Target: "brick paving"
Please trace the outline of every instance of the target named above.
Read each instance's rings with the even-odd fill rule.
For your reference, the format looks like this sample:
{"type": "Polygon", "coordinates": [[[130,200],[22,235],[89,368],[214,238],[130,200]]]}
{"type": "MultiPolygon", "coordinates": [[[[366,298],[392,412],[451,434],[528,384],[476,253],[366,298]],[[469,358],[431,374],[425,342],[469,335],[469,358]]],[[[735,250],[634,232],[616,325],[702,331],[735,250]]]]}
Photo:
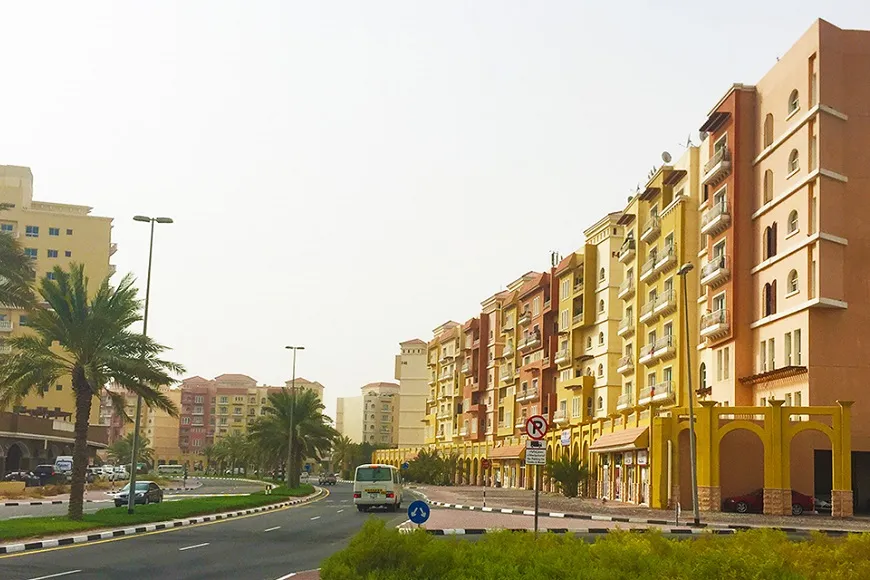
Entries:
{"type": "MultiPolygon", "coordinates": [[[[815,529],[831,529],[861,531],[870,531],[870,518],[861,517],[833,519],[830,515],[818,514],[808,514],[800,516],[775,516],[759,514],[742,514],[723,512],[701,512],[701,522],[728,525],[743,525],[763,527],[785,527],[815,529]]],[[[674,521],[674,510],[658,510],[624,503],[583,498],[567,498],[554,494],[540,492],[540,511],[666,520],[674,521]]],[[[422,492],[429,500],[455,504],[483,506],[483,488],[466,486],[447,487],[417,486],[418,491],[422,492]]],[[[486,488],[486,503],[487,507],[531,509],[534,505],[534,491],[500,488],[486,488]]],[[[682,509],[681,524],[691,519],[691,509],[682,509]]]]}

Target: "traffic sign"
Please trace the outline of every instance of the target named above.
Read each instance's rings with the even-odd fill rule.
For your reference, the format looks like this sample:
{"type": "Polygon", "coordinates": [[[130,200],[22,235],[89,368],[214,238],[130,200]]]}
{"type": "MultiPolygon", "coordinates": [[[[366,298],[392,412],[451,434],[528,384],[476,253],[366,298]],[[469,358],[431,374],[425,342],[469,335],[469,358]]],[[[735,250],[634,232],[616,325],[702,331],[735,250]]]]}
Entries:
{"type": "Polygon", "coordinates": [[[401,469],[405,470],[409,468],[409,462],[405,462],[401,464],[401,469]]]}
{"type": "Polygon", "coordinates": [[[487,459],[489,458],[484,458],[481,462],[481,468],[485,470],[491,468],[492,464],[491,460],[487,459]]]}
{"type": "Polygon", "coordinates": [[[533,415],[526,420],[525,426],[527,434],[531,439],[540,441],[545,437],[548,427],[546,419],[540,415],[533,415]]]}
{"type": "Polygon", "coordinates": [[[408,517],[411,522],[418,525],[425,523],[428,519],[430,515],[430,508],[424,501],[418,500],[411,503],[408,508],[408,517]]]}
{"type": "Polygon", "coordinates": [[[546,443],[542,441],[532,440],[531,439],[526,441],[525,465],[539,465],[541,466],[546,465],[546,443]]]}

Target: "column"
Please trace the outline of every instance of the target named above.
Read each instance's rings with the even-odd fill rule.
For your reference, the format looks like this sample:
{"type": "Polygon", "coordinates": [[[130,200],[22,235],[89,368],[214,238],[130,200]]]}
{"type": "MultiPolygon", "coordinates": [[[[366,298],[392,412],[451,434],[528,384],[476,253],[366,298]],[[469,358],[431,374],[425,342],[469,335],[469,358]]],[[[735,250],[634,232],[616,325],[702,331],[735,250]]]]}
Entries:
{"type": "Polygon", "coordinates": [[[852,401],[841,401],[836,401],[840,407],[839,415],[834,417],[834,438],[838,444],[832,445],[833,467],[832,516],[837,518],[852,517],[854,508],[854,502],[852,486],[851,463],[851,411],[852,401]]]}
{"type": "Polygon", "coordinates": [[[714,408],[717,402],[713,401],[701,401],[696,418],[696,428],[698,488],[698,495],[699,511],[719,512],[721,508],[721,491],[718,480],[715,475],[718,470],[718,453],[715,452],[718,445],[715,440],[718,423],[718,416],[715,412],[714,408]]]}
{"type": "Polygon", "coordinates": [[[782,408],[784,401],[772,399],[768,401],[770,406],[766,411],[765,429],[768,436],[768,444],[765,449],[765,467],[763,496],[764,502],[764,514],[773,515],[791,515],[791,497],[789,465],[788,466],[789,454],[783,443],[783,429],[782,408]]]}

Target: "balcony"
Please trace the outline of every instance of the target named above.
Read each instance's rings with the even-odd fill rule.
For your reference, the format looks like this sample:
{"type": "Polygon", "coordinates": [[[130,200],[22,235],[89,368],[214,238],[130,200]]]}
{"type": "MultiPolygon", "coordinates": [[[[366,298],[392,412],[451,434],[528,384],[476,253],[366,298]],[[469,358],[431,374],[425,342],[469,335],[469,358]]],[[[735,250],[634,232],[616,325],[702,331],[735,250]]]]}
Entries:
{"type": "Polygon", "coordinates": [[[554,360],[555,364],[560,365],[567,363],[569,363],[571,359],[571,355],[570,350],[566,349],[560,349],[555,355],[554,360]]]}
{"type": "Polygon", "coordinates": [[[676,309],[676,300],[675,291],[672,289],[668,289],[656,298],[654,302],[654,313],[656,316],[660,316],[668,314],[672,312],[676,309]]]}
{"type": "Polygon", "coordinates": [[[456,355],[451,353],[444,353],[439,361],[443,364],[445,364],[449,362],[454,359],[456,355]]]}
{"type": "Polygon", "coordinates": [[[623,394],[618,397],[616,408],[617,410],[621,410],[631,408],[633,403],[631,398],[633,398],[631,394],[623,394]]]}
{"type": "Polygon", "coordinates": [[[512,382],[514,379],[514,374],[512,369],[509,366],[500,368],[500,373],[499,377],[502,382],[512,382]]]}
{"type": "Polygon", "coordinates": [[[584,286],[584,282],[583,278],[578,278],[574,280],[573,291],[574,294],[577,294],[583,291],[584,286]]]}
{"type": "Polygon", "coordinates": [[[503,322],[502,327],[502,331],[506,331],[513,330],[514,326],[513,318],[512,316],[510,317],[506,317],[503,322]]]}
{"type": "Polygon", "coordinates": [[[438,412],[437,417],[439,419],[448,419],[452,417],[453,415],[452,411],[448,409],[449,410],[442,410],[438,412]]]}
{"type": "Polygon", "coordinates": [[[661,360],[671,358],[676,355],[676,349],[674,335],[665,335],[654,342],[654,354],[655,358],[661,360]]]}
{"type": "Polygon", "coordinates": [[[635,256],[636,252],[636,244],[635,239],[629,238],[625,240],[620,248],[618,255],[618,260],[622,263],[628,263],[632,261],[635,256]]]}
{"type": "Polygon", "coordinates": [[[639,356],[638,361],[642,364],[648,365],[651,364],[655,361],[655,357],[654,353],[655,349],[655,343],[650,345],[646,345],[642,347],[639,352],[639,356]]]}
{"type": "Polygon", "coordinates": [[[502,354],[502,358],[508,358],[513,355],[514,351],[513,350],[513,345],[511,344],[507,344],[503,349],[502,354]]]}
{"type": "Polygon", "coordinates": [[[448,436],[443,432],[439,432],[437,436],[435,437],[440,440],[445,440],[448,436]]]}
{"type": "Polygon", "coordinates": [[[701,272],[700,282],[702,286],[708,286],[711,288],[715,288],[721,285],[730,278],[730,260],[728,256],[721,255],[715,257],[702,267],[701,272]]]}
{"type": "Polygon", "coordinates": [[[527,418],[523,416],[518,419],[514,426],[517,429],[524,429],[527,418]]]}
{"type": "Polygon", "coordinates": [[[655,299],[651,299],[641,307],[640,311],[639,322],[647,324],[651,324],[655,321],[656,317],[654,311],[655,303],[655,299]]]}
{"type": "Polygon", "coordinates": [[[467,412],[470,413],[478,414],[486,411],[486,404],[479,402],[478,403],[474,403],[467,406],[467,412]]]}
{"type": "Polygon", "coordinates": [[[553,416],[553,422],[557,424],[562,425],[567,424],[569,421],[567,410],[561,409],[555,412],[553,416]]]}
{"type": "Polygon", "coordinates": [[[534,387],[524,390],[520,390],[516,395],[515,401],[519,402],[526,401],[530,401],[538,398],[539,394],[539,389],[534,387]]]}
{"type": "Polygon", "coordinates": [[[451,389],[442,389],[440,393],[439,394],[439,398],[442,399],[450,398],[454,396],[453,390],[451,389]]]}
{"type": "Polygon", "coordinates": [[[468,435],[469,431],[467,428],[464,427],[460,429],[458,434],[459,434],[460,437],[465,437],[468,435]]]}
{"type": "Polygon", "coordinates": [[[730,150],[726,147],[722,147],[715,151],[710,160],[705,164],[704,169],[703,185],[709,185],[714,186],[724,180],[731,173],[731,159],[730,150]]]}
{"type": "Polygon", "coordinates": [[[12,350],[12,349],[11,345],[5,344],[0,344],[0,354],[11,354],[12,350]]]}
{"type": "Polygon", "coordinates": [[[626,300],[635,294],[635,288],[633,280],[634,279],[628,278],[621,283],[618,290],[618,298],[621,299],[626,300]]]}
{"type": "Polygon", "coordinates": [[[644,225],[641,231],[640,237],[642,241],[650,243],[656,239],[659,235],[661,230],[660,219],[656,216],[652,216],[644,225]]]}
{"type": "Polygon", "coordinates": [[[13,322],[10,320],[0,320],[0,332],[11,332],[13,329],[13,322]]]}
{"type": "Polygon", "coordinates": [[[664,381],[655,385],[651,390],[651,396],[652,402],[656,402],[673,401],[675,397],[674,381],[664,381]]]}
{"type": "Polygon", "coordinates": [[[519,326],[525,326],[530,323],[532,319],[532,315],[530,310],[526,310],[519,316],[518,321],[519,326]]]}
{"type": "Polygon", "coordinates": [[[640,272],[640,282],[651,282],[656,278],[658,273],[655,267],[657,260],[657,254],[653,254],[642,264],[640,272]]]}
{"type": "Polygon", "coordinates": [[[428,404],[434,404],[436,401],[436,397],[434,392],[430,392],[426,400],[427,405],[428,404]]]}
{"type": "Polygon", "coordinates": [[[583,321],[583,313],[581,310],[580,312],[576,312],[573,316],[572,321],[572,326],[582,325],[583,321]]]}
{"type": "Polygon", "coordinates": [[[461,372],[466,375],[471,375],[473,372],[473,366],[467,361],[465,361],[462,366],[461,368],[461,372]]]}
{"type": "Polygon", "coordinates": [[[617,331],[618,336],[623,337],[627,337],[633,334],[635,330],[633,318],[626,317],[621,320],[619,325],[617,331]]]}
{"type": "Polygon", "coordinates": [[[452,371],[443,371],[439,376],[439,381],[442,381],[450,379],[454,376],[453,375],[452,371]]]}
{"type": "Polygon", "coordinates": [[[730,331],[730,325],[728,313],[725,309],[721,309],[715,312],[703,315],[701,319],[701,326],[700,335],[702,338],[714,340],[727,336],[730,331]]]}
{"type": "Polygon", "coordinates": [[[675,245],[666,245],[663,252],[657,256],[655,263],[655,269],[657,274],[665,272],[669,270],[676,265],[677,259],[675,245]]]}
{"type": "Polygon", "coordinates": [[[634,369],[634,365],[633,356],[627,355],[620,358],[618,362],[617,371],[621,374],[630,374],[634,369]]]}
{"type": "Polygon", "coordinates": [[[542,343],[541,339],[541,335],[538,333],[535,333],[528,335],[519,343],[518,347],[520,352],[523,352],[535,349],[540,347],[542,343]]]}
{"type": "Polygon", "coordinates": [[[725,200],[717,203],[708,210],[703,213],[701,220],[701,233],[710,236],[714,236],[720,233],[729,227],[731,223],[730,205],[725,200]]]}

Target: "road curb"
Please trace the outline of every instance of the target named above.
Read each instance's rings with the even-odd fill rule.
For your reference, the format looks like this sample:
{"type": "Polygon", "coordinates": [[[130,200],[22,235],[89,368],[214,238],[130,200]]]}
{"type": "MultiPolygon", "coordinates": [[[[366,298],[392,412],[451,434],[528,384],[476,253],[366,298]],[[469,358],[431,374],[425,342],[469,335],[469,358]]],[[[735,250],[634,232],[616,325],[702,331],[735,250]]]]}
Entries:
{"type": "MultiPolygon", "coordinates": [[[[764,526],[740,524],[702,523],[697,526],[686,523],[687,527],[671,528],[685,531],[669,533],[699,533],[706,530],[715,533],[729,533],[754,529],[769,529],[794,534],[817,532],[838,536],[853,534],[864,534],[868,532],[859,530],[848,530],[821,528],[807,528],[764,526]]],[[[636,518],[555,512],[539,512],[539,517],[544,517],[574,519],[620,523],[628,523],[663,526],[673,525],[673,521],[658,519],[642,519],[636,518]]],[[[494,513],[533,516],[535,510],[510,508],[487,507],[448,503],[429,500],[425,500],[431,505],[444,508],[494,513]]]]}
{"type": "MultiPolygon", "coordinates": [[[[15,507],[45,505],[57,505],[69,503],[69,499],[65,500],[57,500],[35,501],[24,501],[0,503],[0,507],[15,507]]],[[[91,500],[85,499],[84,503],[102,503],[113,502],[113,499],[97,500],[91,500]]]]}
{"type": "MultiPolygon", "coordinates": [[[[732,535],[752,528],[741,529],[725,528],[630,528],[626,529],[614,528],[583,528],[579,529],[557,528],[539,529],[540,533],[571,534],[604,535],[615,533],[657,533],[692,536],[705,534],[718,535],[732,535]]],[[[423,529],[426,534],[440,536],[473,535],[480,535],[505,531],[515,533],[533,533],[534,529],[526,528],[465,528],[463,529],[423,529]]],[[[833,530],[811,530],[795,528],[768,528],[794,535],[807,536],[816,531],[832,537],[842,537],[848,535],[865,533],[859,531],[833,530]]],[[[409,534],[415,532],[415,528],[399,528],[400,534],[409,534]]]]}
{"type": "Polygon", "coordinates": [[[107,530],[89,534],[51,538],[24,543],[0,545],[0,555],[16,553],[26,551],[64,546],[144,533],[227,519],[240,516],[274,510],[285,507],[309,502],[324,494],[324,489],[316,488],[318,492],[305,497],[259,507],[240,510],[155,523],[132,527],[107,530]]]}

